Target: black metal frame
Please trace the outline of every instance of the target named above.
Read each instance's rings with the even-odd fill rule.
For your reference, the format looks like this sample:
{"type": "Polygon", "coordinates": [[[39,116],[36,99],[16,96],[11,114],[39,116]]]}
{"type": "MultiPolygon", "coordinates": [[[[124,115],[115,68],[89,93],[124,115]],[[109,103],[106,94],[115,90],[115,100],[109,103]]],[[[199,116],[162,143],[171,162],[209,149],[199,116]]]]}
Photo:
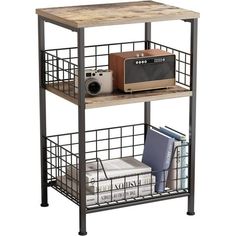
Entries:
{"type": "MultiPolygon", "coordinates": [[[[145,49],[150,49],[151,33],[151,22],[147,22],[146,24],[145,22],[145,49]]],[[[151,122],[151,102],[145,102],[144,105],[144,123],[146,124],[150,124],[151,122]]],[[[148,127],[146,127],[145,130],[145,137],[147,132],[148,127]]]]}
{"type": "Polygon", "coordinates": [[[44,55],[45,45],[44,26],[44,22],[39,16],[38,21],[38,34],[39,56],[39,91],[40,113],[40,140],[41,162],[41,206],[43,207],[47,207],[48,205],[47,181],[47,166],[46,157],[47,159],[46,150],[46,142],[44,137],[46,136],[46,104],[45,83],[45,60],[44,55]]]}
{"type": "Polygon", "coordinates": [[[86,180],[85,173],[86,169],[85,154],[85,97],[84,70],[84,28],[80,28],[77,33],[78,58],[78,69],[80,81],[79,84],[78,111],[78,118],[79,122],[78,126],[79,134],[79,156],[80,154],[79,163],[79,191],[80,211],[80,229],[79,234],[81,235],[85,235],[87,234],[86,229],[86,180]]]}
{"type": "Polygon", "coordinates": [[[191,21],[190,19],[191,29],[191,46],[190,44],[191,52],[191,65],[190,74],[191,78],[190,85],[192,91],[192,95],[189,99],[189,141],[190,145],[189,160],[189,179],[190,177],[189,186],[190,195],[188,198],[188,209],[187,214],[190,215],[195,215],[194,208],[195,186],[195,148],[196,126],[196,101],[197,79],[197,43],[198,23],[198,19],[192,19],[191,21]]]}
{"type": "MultiPolygon", "coordinates": [[[[162,200],[184,196],[188,196],[188,215],[194,215],[194,191],[195,169],[195,141],[196,119],[196,89],[197,55],[197,19],[191,19],[187,21],[191,23],[191,51],[190,74],[190,89],[192,92],[189,103],[190,110],[189,115],[189,141],[190,145],[189,156],[189,182],[188,186],[189,192],[169,196],[165,196],[154,199],[153,198],[138,202],[126,202],[116,206],[111,206],[90,210],[86,210],[85,167],[85,96],[83,79],[81,79],[79,84],[78,111],[79,120],[78,125],[79,135],[79,154],[80,158],[78,158],[80,175],[79,188],[80,221],[80,228],[79,235],[86,235],[86,214],[91,212],[133,205],[160,200],[162,200]]],[[[47,183],[47,162],[46,127],[46,108],[45,85],[45,67],[44,22],[48,21],[54,24],[58,24],[47,19],[39,17],[38,22],[39,55],[39,77],[40,125],[41,160],[41,187],[42,191],[41,200],[41,206],[45,207],[48,206],[48,198],[47,187],[50,186],[56,187],[53,183],[47,183]]],[[[77,29],[69,28],[70,29],[77,32],[77,37],[78,59],[77,66],[79,70],[79,77],[84,78],[84,65],[85,61],[84,52],[84,28],[77,29]]],[[[145,22],[145,48],[149,49],[151,38],[151,22],[145,22]]],[[[151,115],[150,110],[150,102],[144,102],[144,121],[146,125],[150,124],[150,119],[151,115]]],[[[67,28],[63,25],[58,25],[67,28]]]]}

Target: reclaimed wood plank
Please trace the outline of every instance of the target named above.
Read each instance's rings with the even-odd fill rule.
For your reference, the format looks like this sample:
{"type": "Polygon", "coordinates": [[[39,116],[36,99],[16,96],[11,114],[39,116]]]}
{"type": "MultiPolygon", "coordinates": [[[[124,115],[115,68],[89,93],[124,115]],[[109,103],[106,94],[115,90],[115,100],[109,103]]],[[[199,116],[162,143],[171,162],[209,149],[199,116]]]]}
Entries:
{"type": "MultiPolygon", "coordinates": [[[[192,96],[192,92],[180,86],[176,85],[176,86],[166,89],[161,89],[145,91],[140,92],[128,93],[124,93],[117,91],[111,94],[105,95],[101,95],[93,97],[86,97],[85,102],[86,109],[102,107],[118,105],[135,103],[152,101],[166,99],[182,97],[192,96]]],[[[55,83],[46,85],[46,89],[51,92],[77,105],[78,105],[78,94],[74,92],[74,86],[66,81],[63,86],[63,83],[58,84],[55,83]]]]}
{"type": "Polygon", "coordinates": [[[50,8],[36,9],[37,14],[48,19],[74,28],[99,26],[110,25],[122,24],[137,23],[159,21],[186,19],[199,18],[199,13],[192,11],[173,6],[167,5],[162,3],[151,1],[140,1],[138,2],[134,2],[116,3],[108,4],[86,5],[76,6],[62,7],[50,8]]]}

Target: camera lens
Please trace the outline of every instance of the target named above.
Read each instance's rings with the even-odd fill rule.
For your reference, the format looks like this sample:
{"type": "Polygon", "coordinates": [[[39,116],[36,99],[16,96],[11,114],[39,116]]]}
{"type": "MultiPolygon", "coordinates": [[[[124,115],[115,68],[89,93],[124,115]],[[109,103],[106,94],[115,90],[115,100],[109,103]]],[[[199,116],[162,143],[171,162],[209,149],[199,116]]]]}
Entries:
{"type": "Polygon", "coordinates": [[[98,95],[101,90],[101,84],[94,78],[86,80],[86,85],[85,83],[86,87],[87,93],[93,96],[98,95]]]}
{"type": "Polygon", "coordinates": [[[90,93],[96,95],[98,92],[99,94],[100,88],[101,90],[101,85],[97,82],[93,82],[88,85],[88,89],[90,93]]]}

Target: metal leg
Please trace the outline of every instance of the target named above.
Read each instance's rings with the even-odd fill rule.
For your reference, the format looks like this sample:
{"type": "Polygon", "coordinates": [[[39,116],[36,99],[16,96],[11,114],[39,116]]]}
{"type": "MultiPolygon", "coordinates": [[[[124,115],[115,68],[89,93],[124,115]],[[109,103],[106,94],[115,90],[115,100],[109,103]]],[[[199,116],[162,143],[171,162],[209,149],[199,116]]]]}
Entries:
{"type": "MultiPolygon", "coordinates": [[[[150,124],[150,117],[151,103],[149,102],[145,102],[144,105],[144,115],[145,131],[145,138],[147,133],[148,128],[148,124],[150,124]]],[[[148,22],[146,23],[145,24],[145,49],[150,49],[151,33],[151,24],[152,23],[148,22]]]]}
{"type": "Polygon", "coordinates": [[[44,54],[42,52],[45,48],[44,26],[44,20],[39,17],[38,18],[38,37],[39,59],[39,91],[40,113],[40,137],[41,159],[41,206],[43,207],[47,207],[48,205],[47,181],[47,162],[46,157],[47,159],[46,152],[46,138],[45,140],[46,134],[46,105],[45,90],[44,86],[45,82],[45,75],[44,70],[45,72],[44,54]]]}
{"type": "Polygon", "coordinates": [[[86,228],[86,176],[85,147],[85,96],[84,73],[84,28],[80,28],[77,33],[78,59],[78,65],[79,87],[79,100],[78,102],[79,106],[78,110],[79,114],[79,149],[79,187],[80,217],[80,228],[79,235],[87,235],[86,228]]]}
{"type": "Polygon", "coordinates": [[[195,214],[194,209],[194,193],[195,171],[195,140],[196,118],[196,87],[197,65],[197,33],[198,21],[197,19],[193,19],[190,21],[191,25],[191,84],[190,86],[192,91],[192,95],[190,98],[189,111],[190,109],[189,120],[189,142],[190,144],[189,149],[190,147],[189,154],[189,189],[190,195],[188,198],[188,210],[187,214],[189,215],[193,215],[195,214]]]}

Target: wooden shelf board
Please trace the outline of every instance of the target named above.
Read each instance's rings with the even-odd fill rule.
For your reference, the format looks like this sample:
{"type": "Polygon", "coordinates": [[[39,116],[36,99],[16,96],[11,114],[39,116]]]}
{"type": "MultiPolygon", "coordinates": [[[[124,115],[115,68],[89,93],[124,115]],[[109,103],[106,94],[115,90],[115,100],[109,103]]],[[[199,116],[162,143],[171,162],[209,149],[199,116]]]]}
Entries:
{"type": "Polygon", "coordinates": [[[146,22],[188,19],[199,18],[199,13],[192,11],[152,1],[141,1],[137,2],[129,2],[106,4],[89,5],[73,6],[66,7],[48,8],[36,9],[36,13],[40,16],[52,21],[71,27],[75,28],[100,26],[109,25],[125,24],[134,23],[141,23],[146,22]]]}
{"type": "MultiPolygon", "coordinates": [[[[162,89],[145,91],[132,93],[124,93],[117,91],[111,94],[107,95],[101,95],[93,97],[86,97],[85,102],[86,109],[118,105],[134,103],[152,101],[165,99],[183,97],[192,96],[192,92],[180,86],[176,85],[176,86],[166,89],[162,89]]],[[[63,90],[63,83],[58,83],[50,84],[46,85],[46,89],[51,92],[77,105],[78,105],[78,94],[74,95],[73,90],[73,86],[68,82],[64,82],[64,93],[63,90]]]]}

